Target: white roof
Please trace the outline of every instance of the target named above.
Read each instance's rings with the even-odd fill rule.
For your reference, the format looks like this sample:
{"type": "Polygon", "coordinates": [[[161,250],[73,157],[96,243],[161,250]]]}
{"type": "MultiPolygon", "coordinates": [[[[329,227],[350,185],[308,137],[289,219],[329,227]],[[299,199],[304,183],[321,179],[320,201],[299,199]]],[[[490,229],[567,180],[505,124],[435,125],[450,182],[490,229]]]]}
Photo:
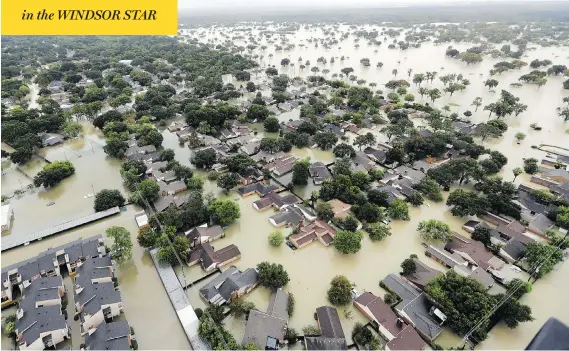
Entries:
{"type": "Polygon", "coordinates": [[[1,225],[4,226],[5,226],[10,224],[10,205],[8,204],[1,206],[1,221],[2,219],[1,225]]]}
{"type": "Polygon", "coordinates": [[[136,222],[137,222],[138,227],[141,227],[145,225],[148,225],[148,217],[145,213],[144,215],[140,215],[135,217],[136,222]]]}

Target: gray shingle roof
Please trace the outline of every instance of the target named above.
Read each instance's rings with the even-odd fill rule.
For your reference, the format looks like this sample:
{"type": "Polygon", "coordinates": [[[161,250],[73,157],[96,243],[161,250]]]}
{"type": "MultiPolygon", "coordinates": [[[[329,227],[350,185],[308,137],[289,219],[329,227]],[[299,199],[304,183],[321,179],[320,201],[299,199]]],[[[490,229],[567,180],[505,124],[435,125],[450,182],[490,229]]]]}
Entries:
{"type": "Polygon", "coordinates": [[[97,327],[95,331],[91,335],[87,334],[85,337],[85,347],[89,350],[129,350],[130,346],[128,338],[130,334],[130,328],[127,321],[115,321],[117,322],[106,323],[104,322],[97,327]]]}
{"type": "Polygon", "coordinates": [[[122,301],[120,291],[116,291],[114,287],[114,283],[110,282],[109,283],[89,284],[85,285],[83,290],[79,294],[75,293],[75,302],[83,306],[83,312],[93,315],[102,309],[102,305],[106,305],[120,302],[122,301]]]}
{"type": "Polygon", "coordinates": [[[24,312],[24,316],[20,319],[16,321],[16,329],[18,333],[22,333],[21,342],[24,342],[28,345],[30,345],[40,338],[42,333],[54,331],[67,328],[67,324],[61,312],[61,305],[50,305],[29,310],[24,312]]]}

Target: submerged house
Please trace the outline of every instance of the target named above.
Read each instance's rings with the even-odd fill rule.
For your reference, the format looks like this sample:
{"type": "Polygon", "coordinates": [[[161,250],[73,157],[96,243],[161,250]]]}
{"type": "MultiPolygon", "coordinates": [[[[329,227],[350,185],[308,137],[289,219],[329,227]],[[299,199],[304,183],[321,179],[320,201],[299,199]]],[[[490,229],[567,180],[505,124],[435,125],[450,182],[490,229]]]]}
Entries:
{"type": "Polygon", "coordinates": [[[88,334],[85,335],[85,350],[129,350],[131,347],[131,332],[130,327],[127,321],[114,321],[116,322],[103,323],[97,327],[90,330],[88,334]]]}
{"type": "Polygon", "coordinates": [[[280,345],[284,342],[289,316],[287,311],[289,294],[280,289],[272,292],[269,302],[269,305],[266,313],[254,309],[250,311],[247,320],[242,345],[254,344],[261,350],[278,350],[280,345]]]}
{"type": "Polygon", "coordinates": [[[409,284],[396,275],[390,274],[381,281],[389,290],[399,296],[401,300],[395,307],[396,313],[407,323],[413,326],[420,335],[426,340],[431,342],[437,338],[442,331],[442,325],[447,317],[431,303],[427,295],[409,284]]]}
{"type": "Polygon", "coordinates": [[[16,343],[19,349],[23,350],[28,349],[34,350],[52,348],[70,337],[70,331],[64,316],[61,310],[61,304],[65,291],[63,281],[59,275],[52,277],[42,277],[35,280],[26,288],[18,305],[15,324],[16,343]]]}
{"type": "Polygon", "coordinates": [[[313,162],[309,167],[309,172],[314,184],[318,185],[322,184],[325,180],[331,177],[331,173],[330,172],[324,163],[320,162],[313,162]]]}
{"type": "Polygon", "coordinates": [[[415,262],[416,268],[415,272],[403,276],[407,281],[421,290],[425,290],[429,282],[436,277],[442,273],[442,272],[432,268],[423,263],[421,260],[414,258],[413,261],[415,262]]]}
{"type": "Polygon", "coordinates": [[[252,291],[259,283],[259,277],[257,272],[254,268],[250,268],[242,272],[238,270],[235,266],[231,266],[208,283],[199,290],[201,296],[208,302],[212,304],[221,305],[225,303],[229,303],[234,300],[252,291]]]}
{"type": "Polygon", "coordinates": [[[380,335],[388,342],[385,346],[385,350],[422,350],[427,346],[425,342],[413,327],[407,324],[399,317],[395,313],[381,298],[369,292],[365,292],[357,297],[353,302],[354,306],[370,320],[379,331],[380,335]]]}
{"type": "Polygon", "coordinates": [[[299,223],[298,232],[290,235],[289,240],[296,248],[301,248],[317,240],[321,242],[324,246],[329,246],[332,242],[336,235],[336,230],[329,224],[322,220],[319,219],[307,225],[303,225],[302,221],[299,223]]]}
{"type": "Polygon", "coordinates": [[[207,243],[223,237],[224,233],[223,229],[220,225],[215,225],[210,227],[206,224],[192,228],[184,233],[184,234],[188,239],[191,245],[194,246],[200,244],[207,243]]]}
{"type": "Polygon", "coordinates": [[[336,308],[329,306],[321,306],[316,309],[317,322],[321,332],[321,336],[305,336],[304,342],[305,342],[305,350],[347,350],[347,346],[342,326],[336,308]]]}
{"type": "Polygon", "coordinates": [[[302,202],[302,200],[292,194],[289,194],[282,196],[278,193],[271,192],[265,196],[258,200],[253,203],[252,205],[256,210],[260,211],[264,211],[272,207],[273,208],[279,210],[284,206],[291,205],[302,202]]]}
{"type": "Polygon", "coordinates": [[[475,266],[483,268],[485,270],[493,269],[498,270],[502,268],[504,264],[504,262],[492,254],[492,252],[487,249],[482,242],[466,238],[454,232],[453,235],[452,240],[445,245],[445,250],[459,255],[469,263],[469,266],[475,266]]]}
{"type": "Polygon", "coordinates": [[[216,251],[209,243],[204,243],[202,244],[198,244],[188,252],[188,265],[191,266],[200,263],[203,269],[207,272],[228,264],[240,258],[241,254],[237,246],[232,244],[216,251]]]}
{"type": "Polygon", "coordinates": [[[246,197],[256,193],[258,196],[263,197],[267,195],[272,192],[274,192],[280,188],[275,185],[258,182],[259,183],[254,183],[237,188],[237,191],[241,196],[246,197]]]}

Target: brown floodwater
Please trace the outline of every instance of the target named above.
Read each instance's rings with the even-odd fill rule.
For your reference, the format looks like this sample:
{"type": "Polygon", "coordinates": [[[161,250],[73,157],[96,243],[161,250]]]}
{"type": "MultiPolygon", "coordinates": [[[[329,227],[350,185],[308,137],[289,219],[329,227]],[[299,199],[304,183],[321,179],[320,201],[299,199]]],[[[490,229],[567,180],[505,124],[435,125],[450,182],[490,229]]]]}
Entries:
{"type": "MultiPolygon", "coordinates": [[[[564,123],[555,110],[567,94],[562,87],[563,77],[549,77],[547,84],[539,89],[531,84],[518,88],[510,88],[508,84],[517,82],[518,77],[530,71],[529,66],[493,77],[501,83],[492,93],[482,84],[489,76],[489,71],[495,63],[504,60],[485,57],[483,63],[470,66],[445,56],[446,45],[422,44],[421,49],[389,50],[385,44],[378,48],[368,46],[362,38],[359,48],[355,48],[353,37],[329,49],[306,42],[310,38],[323,38],[322,31],[301,29],[293,34],[281,35],[288,42],[297,46],[289,51],[275,51],[274,46],[261,39],[259,45],[267,44],[268,50],[254,49],[251,54],[265,55],[258,62],[263,66],[276,65],[280,73],[304,77],[314,74],[307,68],[300,71],[298,58],[302,56],[302,61],[311,60],[312,66],[329,69],[328,78],[345,66],[355,68],[353,74],[369,83],[375,82],[379,89],[385,89],[382,85],[393,78],[392,69],[398,69],[397,79],[407,79],[407,69],[413,69],[413,73],[437,71],[439,76],[450,73],[460,73],[472,83],[463,91],[445,95],[434,103],[440,108],[447,104],[460,115],[467,110],[473,111],[472,123],[486,122],[489,117],[483,106],[498,99],[501,88],[510,91],[529,107],[519,116],[506,117],[509,128],[502,138],[488,139],[482,144],[491,149],[501,151],[510,160],[500,174],[507,180],[513,179],[512,169],[522,166],[522,159],[529,157],[543,158],[546,154],[530,146],[543,144],[566,145],[569,140],[569,123],[564,123]],[[316,62],[320,56],[337,58],[335,64],[321,64],[316,62]],[[476,113],[471,103],[476,96],[482,97],[483,105],[476,113]],[[371,60],[371,67],[363,67],[358,61],[365,56],[371,60]],[[280,67],[280,60],[286,57],[296,66],[280,67]],[[525,140],[518,144],[513,136],[519,132],[526,134],[525,140]],[[535,131],[529,127],[534,122],[542,127],[542,131],[535,131]],[[381,69],[374,66],[379,60],[385,64],[381,69]],[[346,61],[339,61],[343,54],[346,61]]],[[[260,213],[251,208],[254,198],[239,199],[242,215],[240,222],[229,227],[227,236],[215,244],[220,248],[230,243],[238,244],[243,256],[236,264],[239,268],[245,269],[265,260],[283,263],[292,279],[286,288],[297,296],[297,309],[289,324],[298,329],[307,324],[314,323],[313,314],[315,307],[326,303],[326,292],[330,279],[337,274],[346,274],[356,285],[356,289],[382,294],[377,282],[386,275],[399,271],[399,263],[414,252],[427,263],[442,269],[437,263],[425,257],[416,228],[419,221],[434,218],[444,220],[454,229],[466,235],[460,228],[466,219],[454,218],[443,203],[411,209],[411,222],[396,221],[391,224],[393,235],[381,242],[374,243],[365,238],[360,252],[354,255],[345,256],[316,243],[294,252],[285,246],[275,249],[267,244],[267,235],[275,229],[267,220],[270,213],[260,213]]],[[[523,324],[513,331],[500,324],[491,333],[489,339],[478,347],[487,349],[504,348],[524,348],[547,318],[553,315],[568,323],[569,308],[560,308],[561,292],[568,290],[567,265],[560,265],[556,271],[536,283],[533,292],[523,297],[523,301],[532,307],[535,321],[523,324]]],[[[535,58],[552,60],[556,64],[568,64],[568,48],[537,48],[521,58],[528,63],[535,58]]],[[[332,153],[315,150],[293,150],[298,157],[309,156],[314,160],[333,161],[332,153]]],[[[444,347],[458,346],[461,338],[446,329],[436,341],[444,347]]],[[[268,296],[266,289],[261,288],[254,291],[249,297],[261,310],[266,307],[268,296]]],[[[350,306],[352,320],[344,317],[343,308],[338,308],[346,334],[350,332],[353,323],[362,316],[350,306]]],[[[234,34],[229,28],[218,28],[199,40],[220,40],[219,32],[234,34]]],[[[238,341],[243,332],[242,323],[228,323],[234,330],[238,341]]],[[[298,118],[298,112],[294,110],[279,116],[280,121],[298,118]]],[[[425,87],[444,89],[438,78],[432,83],[422,83],[425,87]]],[[[516,183],[529,182],[529,176],[524,174],[516,179],[516,183]]],[[[417,86],[413,85],[409,90],[421,101],[417,86]]],[[[382,142],[388,139],[377,130],[372,131],[382,142]]],[[[300,191],[304,197],[310,195],[311,185],[300,191]]],[[[472,45],[453,44],[461,52],[472,45]]],[[[244,40],[236,40],[235,45],[247,45],[244,40]]],[[[506,268],[509,278],[517,275],[506,268]]],[[[340,26],[340,30],[347,31],[347,26],[340,26]]],[[[193,301],[200,298],[190,295],[193,301]]],[[[259,30],[252,30],[255,37],[259,30]]]]}
{"type": "MultiPolygon", "coordinates": [[[[329,49],[306,42],[309,37],[323,37],[320,30],[303,30],[285,37],[298,45],[290,51],[275,52],[272,45],[262,53],[259,48],[252,52],[265,55],[260,65],[275,64],[281,73],[305,77],[312,74],[309,68],[301,71],[297,60],[299,56],[322,69],[329,68],[328,77],[346,67],[353,67],[356,76],[378,84],[378,88],[393,78],[392,69],[399,69],[398,79],[407,79],[407,69],[412,68],[414,73],[437,70],[440,74],[461,73],[472,83],[465,91],[445,96],[435,102],[437,108],[452,103],[451,109],[461,114],[468,109],[473,112],[472,122],[486,121],[488,116],[481,108],[476,113],[470,105],[475,96],[481,96],[484,104],[495,101],[502,87],[510,91],[528,105],[528,110],[517,117],[512,116],[505,119],[510,128],[502,138],[486,140],[484,145],[505,154],[510,160],[502,172],[505,179],[513,179],[512,169],[522,165],[522,157],[544,158],[545,153],[530,148],[541,143],[567,145],[569,137],[565,132],[569,127],[555,112],[566,92],[562,88],[563,77],[550,77],[548,83],[540,89],[531,85],[510,89],[508,85],[530,70],[528,66],[494,77],[501,83],[492,94],[483,84],[492,65],[501,60],[486,57],[481,64],[469,66],[444,55],[447,45],[422,44],[421,49],[389,50],[385,44],[378,48],[369,46],[362,40],[356,50],[352,37],[329,49]],[[336,57],[335,64],[316,64],[319,56],[336,57]],[[283,68],[278,65],[283,57],[289,57],[296,66],[283,68]],[[528,136],[520,145],[515,142],[514,134],[521,131],[528,136]],[[364,57],[370,58],[372,66],[365,68],[358,61],[364,57]],[[544,129],[535,132],[528,127],[532,123],[537,123],[544,129]],[[385,64],[382,69],[374,67],[379,60],[385,64]],[[344,63],[339,60],[342,55],[346,56],[344,63]],[[309,45],[301,49],[300,42],[309,45]]],[[[384,291],[377,285],[387,274],[399,272],[401,262],[414,252],[427,264],[443,271],[443,266],[425,257],[417,229],[418,221],[434,218],[444,220],[455,230],[465,234],[460,228],[466,219],[453,217],[443,203],[426,205],[410,209],[411,221],[392,221],[392,236],[375,243],[364,237],[361,251],[354,255],[341,255],[332,247],[324,247],[318,241],[296,252],[284,245],[276,249],[268,245],[267,235],[276,229],[267,221],[272,211],[258,212],[251,205],[258,197],[241,198],[235,193],[225,194],[207,179],[203,190],[240,203],[241,218],[228,228],[226,237],[213,243],[216,248],[236,243],[243,256],[234,264],[241,269],[253,267],[264,260],[284,264],[291,279],[286,289],[296,296],[296,309],[289,325],[300,331],[303,326],[315,323],[313,316],[316,307],[327,304],[326,293],[331,279],[338,274],[346,275],[359,291],[370,291],[383,297],[384,291]]],[[[42,150],[42,155],[50,160],[69,160],[75,165],[76,174],[49,190],[35,190],[10,200],[15,212],[14,224],[10,235],[21,235],[93,212],[93,197],[84,197],[105,188],[124,190],[119,172],[120,162],[106,157],[102,149],[104,142],[102,134],[87,125],[84,139],[68,141],[63,145],[42,150]],[[51,200],[55,205],[46,207],[51,200]]],[[[125,316],[135,329],[141,349],[188,349],[189,345],[166,295],[149,255],[135,243],[132,260],[117,271],[125,306],[125,316]]],[[[536,283],[532,292],[521,299],[532,307],[535,321],[521,324],[517,329],[511,330],[501,324],[491,331],[490,338],[480,345],[481,349],[517,349],[525,347],[548,316],[555,316],[569,324],[569,306],[564,294],[569,288],[569,267],[565,264],[536,283]]],[[[111,225],[126,226],[130,231],[135,242],[137,228],[133,217],[134,209],[130,206],[127,212],[98,223],[23,247],[2,254],[2,267],[30,257],[50,247],[57,246],[77,238],[102,233],[111,225]]],[[[535,58],[552,60],[556,64],[568,64],[568,48],[537,48],[522,59],[528,63],[535,58]]],[[[31,182],[12,167],[2,177],[2,195],[8,195],[31,182]]],[[[180,146],[175,135],[165,130],[163,146],[175,149],[177,161],[190,166],[191,150],[186,146],[180,146]]],[[[351,306],[337,308],[348,339],[355,322],[367,320],[351,306]]],[[[330,151],[293,149],[293,153],[301,158],[309,156],[312,161],[333,162],[334,157],[330,151]]],[[[259,287],[246,297],[261,310],[266,310],[269,296],[267,288],[259,287]]],[[[458,346],[460,337],[445,329],[436,342],[446,347],[458,346]]],[[[225,322],[238,341],[242,340],[244,321],[228,317],[225,322]]],[[[194,307],[206,307],[196,291],[206,282],[201,282],[187,291],[194,307]]],[[[44,166],[39,158],[20,168],[32,177],[44,166]]],[[[204,275],[200,267],[185,269],[186,280],[194,280],[204,275]]],[[[298,118],[298,110],[278,116],[281,121],[298,118]]],[[[307,198],[315,187],[310,185],[296,192],[307,198]]],[[[438,79],[422,86],[443,88],[442,83],[438,79]]],[[[262,124],[255,124],[259,137],[275,135],[263,133],[262,124]]],[[[523,175],[517,178],[516,183],[527,182],[530,177],[523,175]]],[[[387,139],[376,130],[372,132],[381,140],[387,139]]],[[[453,45],[461,51],[470,45],[453,45]]],[[[410,90],[420,98],[414,85],[410,90]]],[[[221,27],[215,33],[230,31],[221,27]]],[[[290,229],[282,229],[284,235],[290,234],[290,229]]],[[[236,45],[244,45],[244,41],[236,41],[236,45]]]]}

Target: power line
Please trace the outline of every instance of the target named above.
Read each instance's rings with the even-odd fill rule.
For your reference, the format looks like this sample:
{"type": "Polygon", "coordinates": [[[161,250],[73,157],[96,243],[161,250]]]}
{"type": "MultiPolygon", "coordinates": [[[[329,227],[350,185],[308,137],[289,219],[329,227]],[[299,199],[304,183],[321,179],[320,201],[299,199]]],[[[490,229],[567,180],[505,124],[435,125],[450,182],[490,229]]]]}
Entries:
{"type": "MultiPolygon", "coordinates": [[[[499,308],[507,301],[524,285],[524,281],[519,281],[515,286],[511,288],[511,292],[505,294],[501,300],[483,317],[474,325],[468,333],[466,333],[462,340],[465,344],[468,340],[477,329],[481,327],[484,322],[499,308]]],[[[543,263],[551,258],[556,251],[557,250],[553,250],[549,255],[545,257],[540,261],[536,262],[529,270],[530,276],[536,273],[543,263]]],[[[563,245],[568,237],[569,233],[567,233],[561,242],[555,247],[558,249],[563,245]]]]}

